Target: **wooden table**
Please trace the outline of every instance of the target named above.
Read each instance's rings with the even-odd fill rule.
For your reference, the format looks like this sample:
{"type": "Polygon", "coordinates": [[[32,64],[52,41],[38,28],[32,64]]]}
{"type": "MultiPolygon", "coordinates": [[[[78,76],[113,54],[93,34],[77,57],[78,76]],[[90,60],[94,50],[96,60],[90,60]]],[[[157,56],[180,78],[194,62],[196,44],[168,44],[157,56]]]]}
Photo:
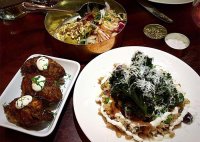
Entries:
{"type": "MultiPolygon", "coordinates": [[[[193,21],[192,16],[192,4],[174,5],[170,5],[152,4],[155,6],[161,11],[165,13],[174,20],[174,24],[167,24],[159,20],[146,11],[139,5],[135,2],[131,0],[116,0],[122,4],[127,11],[128,15],[128,23],[125,29],[122,45],[120,46],[146,46],[165,51],[181,59],[189,65],[200,75],[200,30],[193,21]],[[190,46],[186,49],[179,51],[168,47],[163,40],[154,40],[147,37],[143,34],[144,26],[151,23],[155,23],[160,24],[166,27],[169,33],[174,32],[178,32],[184,34],[190,38],[190,46]]],[[[48,41],[51,36],[46,31],[44,25],[44,13],[33,13],[14,21],[0,21],[0,93],[2,94],[8,84],[24,62],[30,55],[38,53],[49,55],[55,55],[52,51],[51,46],[48,41]]],[[[0,128],[0,141],[5,142],[10,142],[14,141],[21,142],[55,141],[62,142],[70,142],[89,141],[79,126],[76,119],[73,108],[73,88],[66,103],[53,133],[46,137],[40,138],[28,135],[15,131],[1,127],[0,128]]],[[[85,63],[81,63],[83,69],[86,64],[85,63]]]]}

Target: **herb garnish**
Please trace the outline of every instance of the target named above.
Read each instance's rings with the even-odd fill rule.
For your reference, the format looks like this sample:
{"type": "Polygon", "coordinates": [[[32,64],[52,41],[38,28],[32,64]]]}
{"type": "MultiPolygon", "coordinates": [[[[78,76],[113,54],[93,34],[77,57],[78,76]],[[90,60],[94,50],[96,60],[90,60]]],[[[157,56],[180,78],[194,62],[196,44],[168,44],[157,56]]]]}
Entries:
{"type": "Polygon", "coordinates": [[[45,83],[45,80],[40,80],[41,76],[39,75],[37,76],[36,76],[32,78],[31,79],[32,83],[33,83],[41,87],[41,90],[44,86],[42,85],[45,83]],[[41,84],[42,82],[43,84],[41,84]]]}

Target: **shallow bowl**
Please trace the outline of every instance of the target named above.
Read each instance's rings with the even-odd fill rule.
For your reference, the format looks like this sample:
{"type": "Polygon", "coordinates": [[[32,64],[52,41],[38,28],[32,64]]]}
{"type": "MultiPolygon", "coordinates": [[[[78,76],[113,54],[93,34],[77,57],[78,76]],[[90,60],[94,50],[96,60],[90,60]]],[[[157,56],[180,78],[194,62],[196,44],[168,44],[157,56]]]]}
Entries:
{"type": "MultiPolygon", "coordinates": [[[[99,43],[83,45],[77,44],[77,45],[64,42],[55,38],[52,31],[56,29],[62,22],[64,18],[70,18],[69,14],[68,13],[60,12],[48,12],[46,16],[44,21],[46,30],[51,36],[50,44],[51,44],[53,52],[56,56],[71,59],[82,62],[87,62],[93,58],[97,55],[116,47],[120,46],[122,39],[123,32],[124,28],[115,36],[109,39],[99,43]]],[[[70,10],[76,10],[80,8],[83,4],[90,1],[91,0],[63,0],[56,4],[54,7],[70,10]]],[[[115,10],[116,13],[125,13],[126,15],[126,12],[122,5],[121,5],[114,0],[107,0],[105,1],[109,4],[111,9],[115,10]]],[[[106,2],[103,0],[93,0],[93,2],[96,2],[104,4],[106,2]]],[[[126,22],[125,25],[126,27],[126,22]]]]}

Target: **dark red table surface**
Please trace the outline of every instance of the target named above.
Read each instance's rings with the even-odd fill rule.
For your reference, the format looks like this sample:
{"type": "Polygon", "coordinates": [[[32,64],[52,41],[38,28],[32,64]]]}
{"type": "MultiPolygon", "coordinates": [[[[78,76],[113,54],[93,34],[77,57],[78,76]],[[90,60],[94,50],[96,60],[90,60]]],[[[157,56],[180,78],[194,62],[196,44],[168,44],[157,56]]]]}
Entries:
{"type": "MultiPolygon", "coordinates": [[[[175,23],[169,24],[165,23],[159,20],[146,11],[134,1],[128,0],[116,0],[124,6],[128,14],[128,22],[124,34],[121,46],[146,46],[165,51],[179,58],[185,62],[200,75],[200,28],[197,27],[192,18],[192,12],[193,8],[191,3],[180,5],[165,5],[152,3],[153,5],[173,19],[175,23]],[[190,40],[190,45],[187,49],[181,50],[170,49],[165,43],[164,40],[154,40],[147,37],[143,34],[144,25],[155,23],[160,24],[166,27],[169,33],[174,32],[178,32],[186,35],[190,40]]],[[[45,31],[44,22],[45,13],[32,13],[14,21],[0,21],[0,93],[1,95],[8,84],[24,62],[30,55],[38,53],[55,56],[48,41],[51,36],[45,31]]],[[[41,141],[70,142],[89,141],[88,139],[82,131],[76,119],[73,108],[73,88],[66,102],[55,129],[49,136],[42,138],[32,136],[12,130],[6,128],[0,127],[0,141],[5,142],[10,142],[14,141],[21,142],[36,142],[41,141]]],[[[82,70],[87,63],[81,63],[81,68],[82,70]]]]}

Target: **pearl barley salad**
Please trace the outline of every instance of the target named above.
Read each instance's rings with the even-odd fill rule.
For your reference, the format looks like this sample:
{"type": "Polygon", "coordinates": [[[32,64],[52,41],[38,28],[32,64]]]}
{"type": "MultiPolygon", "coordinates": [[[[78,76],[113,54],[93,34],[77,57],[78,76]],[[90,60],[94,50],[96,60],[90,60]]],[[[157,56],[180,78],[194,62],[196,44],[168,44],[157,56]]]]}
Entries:
{"type": "Polygon", "coordinates": [[[102,91],[97,100],[95,101],[100,105],[99,112],[103,117],[108,127],[114,129],[119,137],[122,135],[125,135],[127,139],[131,139],[135,140],[139,142],[153,140],[161,140],[166,137],[171,138],[175,135],[173,130],[183,122],[187,123],[191,123],[193,119],[192,115],[188,111],[188,109],[190,102],[186,97],[185,99],[185,94],[180,90],[181,86],[173,81],[171,74],[165,71],[159,66],[153,64],[153,58],[148,57],[141,52],[137,51],[132,58],[130,65],[120,64],[115,64],[114,68],[109,77],[100,77],[99,82],[102,91]]]}
{"type": "Polygon", "coordinates": [[[95,7],[84,15],[83,17],[77,16],[73,16],[70,18],[61,23],[53,32],[53,36],[58,39],[67,43],[74,44],[84,44],[82,45],[89,44],[93,44],[101,42],[105,40],[107,40],[121,32],[125,25],[127,18],[125,13],[116,13],[116,11],[112,10],[108,4],[109,3],[105,3],[106,7],[103,9],[99,9],[95,7]]]}

